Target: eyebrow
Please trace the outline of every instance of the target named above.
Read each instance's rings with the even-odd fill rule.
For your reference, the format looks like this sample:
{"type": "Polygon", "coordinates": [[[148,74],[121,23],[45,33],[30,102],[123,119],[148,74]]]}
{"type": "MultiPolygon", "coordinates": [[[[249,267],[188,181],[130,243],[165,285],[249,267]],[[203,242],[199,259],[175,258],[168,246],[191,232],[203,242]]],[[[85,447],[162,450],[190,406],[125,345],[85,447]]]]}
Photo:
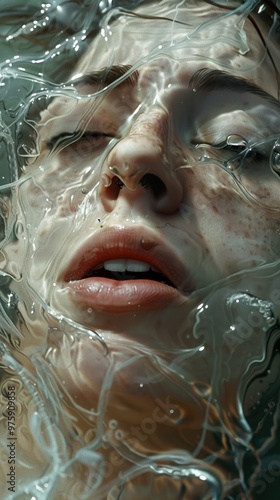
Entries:
{"type": "Polygon", "coordinates": [[[273,105],[280,108],[280,104],[278,100],[257,85],[247,80],[230,74],[220,70],[215,70],[204,68],[197,71],[192,77],[189,83],[189,87],[193,90],[198,91],[205,91],[209,92],[227,90],[234,91],[240,94],[245,93],[250,93],[259,96],[273,105]]]}
{"type": "Polygon", "coordinates": [[[106,86],[116,82],[116,81],[120,80],[119,85],[134,86],[137,82],[139,74],[137,70],[131,71],[132,65],[114,65],[110,67],[105,67],[99,70],[81,75],[76,78],[71,79],[69,83],[76,86],[81,85],[99,85],[106,86]]]}
{"type": "MultiPolygon", "coordinates": [[[[280,104],[278,100],[254,83],[242,78],[230,74],[221,70],[216,69],[202,68],[195,73],[191,78],[188,85],[192,90],[209,92],[214,91],[230,90],[240,93],[250,93],[260,97],[280,109],[280,104]]],[[[137,83],[139,74],[137,70],[131,71],[132,65],[114,65],[110,67],[105,67],[99,70],[85,74],[71,80],[69,83],[76,86],[87,84],[90,85],[100,85],[105,86],[110,85],[120,80],[119,85],[133,86],[137,83]]]]}

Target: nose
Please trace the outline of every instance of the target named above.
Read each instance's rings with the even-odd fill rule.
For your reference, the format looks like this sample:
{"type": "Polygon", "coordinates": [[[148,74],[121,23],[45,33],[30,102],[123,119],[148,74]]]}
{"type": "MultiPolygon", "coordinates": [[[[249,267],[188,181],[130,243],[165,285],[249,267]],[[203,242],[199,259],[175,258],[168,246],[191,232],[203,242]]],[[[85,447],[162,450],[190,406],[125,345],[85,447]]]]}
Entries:
{"type": "Polygon", "coordinates": [[[132,203],[136,198],[143,197],[156,212],[166,214],[174,213],[178,208],[182,200],[183,194],[182,186],[176,174],[176,165],[172,163],[169,147],[170,140],[170,127],[168,121],[168,113],[163,109],[155,108],[146,113],[141,114],[132,126],[126,136],[117,143],[111,151],[104,163],[102,170],[100,186],[100,197],[104,206],[107,211],[112,211],[118,202],[119,197],[125,197],[132,203]]]}

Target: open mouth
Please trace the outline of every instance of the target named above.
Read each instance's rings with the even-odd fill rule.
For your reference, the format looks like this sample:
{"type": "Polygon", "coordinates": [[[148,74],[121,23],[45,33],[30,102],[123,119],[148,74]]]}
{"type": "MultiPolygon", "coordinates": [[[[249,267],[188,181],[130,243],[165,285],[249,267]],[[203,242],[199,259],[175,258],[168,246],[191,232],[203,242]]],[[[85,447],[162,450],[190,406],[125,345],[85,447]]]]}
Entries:
{"type": "Polygon", "coordinates": [[[83,278],[105,278],[119,281],[134,280],[150,280],[176,288],[174,284],[162,273],[156,268],[143,261],[128,259],[118,259],[114,260],[108,260],[96,266],[91,270],[87,272],[83,278]]]}
{"type": "Polygon", "coordinates": [[[74,257],[69,263],[62,279],[74,302],[78,304],[97,311],[118,312],[132,312],[160,307],[165,307],[175,301],[181,301],[192,292],[193,288],[188,272],[172,247],[162,238],[153,231],[141,228],[136,229],[124,228],[120,229],[111,227],[90,236],[75,253],[74,257]]]}

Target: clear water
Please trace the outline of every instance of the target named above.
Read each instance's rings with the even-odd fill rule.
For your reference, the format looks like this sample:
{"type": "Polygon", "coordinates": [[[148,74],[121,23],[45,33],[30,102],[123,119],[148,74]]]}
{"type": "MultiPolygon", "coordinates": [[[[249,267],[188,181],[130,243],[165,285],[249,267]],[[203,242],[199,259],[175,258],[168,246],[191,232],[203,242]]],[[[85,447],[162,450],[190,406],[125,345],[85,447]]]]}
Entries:
{"type": "MultiPolygon", "coordinates": [[[[82,318],[69,308],[64,289],[55,291],[60,263],[75,245],[82,227],[91,232],[91,205],[96,199],[97,187],[92,180],[92,167],[85,152],[87,144],[83,142],[82,168],[78,170],[71,164],[82,157],[76,147],[65,157],[63,171],[55,171],[56,151],[36,164],[48,122],[62,115],[70,120],[72,111],[85,102],[84,117],[95,116],[94,94],[81,93],[68,80],[71,74],[79,72],[85,63],[77,63],[101,25],[104,32],[104,46],[108,47],[106,31],[122,9],[134,10],[141,1],[69,1],[11,3],[0,8],[2,46],[1,79],[1,232],[1,395],[1,483],[6,489],[4,499],[158,499],[239,499],[278,498],[280,479],[279,415],[279,319],[280,315],[278,174],[280,167],[279,109],[272,107],[268,118],[260,114],[263,108],[256,108],[267,131],[253,142],[231,130],[212,147],[198,124],[203,139],[192,150],[192,157],[199,172],[208,167],[226,177],[244,205],[248,204],[273,223],[273,237],[266,243],[268,261],[256,250],[254,266],[247,255],[233,273],[207,281],[189,297],[188,293],[176,311],[167,306],[161,322],[149,312],[144,323],[130,316],[125,333],[121,331],[116,318],[105,328],[98,328],[95,307],[83,311],[82,318]],[[7,474],[10,470],[8,416],[11,386],[16,394],[16,488],[8,489],[7,474]],[[269,169],[264,182],[261,172],[251,172],[252,158],[262,154],[269,169]],[[48,102],[62,102],[59,114],[44,115],[48,102]],[[252,192],[246,183],[249,176],[256,176],[262,191],[252,192]],[[34,140],[35,125],[39,134],[34,140]],[[50,225],[54,217],[58,225],[50,225]],[[220,154],[226,146],[227,155],[220,154]]],[[[273,46],[277,23],[268,6],[249,0],[238,6],[239,2],[215,2],[222,10],[222,20],[208,20],[198,8],[194,30],[173,39],[174,48],[186,49],[186,60],[192,61],[193,51],[207,50],[219,43],[244,55],[251,49],[243,25],[254,7],[260,16],[271,18],[270,38],[273,46]],[[221,34],[221,26],[229,21],[231,29],[221,34]]],[[[202,266],[204,257],[199,238],[187,228],[204,206],[179,208],[186,227],[182,229],[197,256],[197,266],[202,266]]],[[[162,43],[161,33],[147,59],[138,61],[137,69],[164,54],[173,69],[169,46],[162,43]]],[[[179,140],[188,140],[177,108],[179,140]]],[[[154,20],[147,20],[145,36],[155,35],[154,20]]],[[[250,244],[254,250],[264,244],[257,232],[250,244]]],[[[173,224],[167,219],[158,225],[159,230],[173,224]]],[[[95,162],[99,166],[107,153],[107,148],[95,162]]],[[[95,223],[107,224],[94,211],[95,223]]],[[[162,16],[166,14],[167,2],[161,2],[162,16]]],[[[125,29],[118,44],[126,43],[125,29]]],[[[197,77],[192,90],[203,84],[197,77]]],[[[171,22],[169,40],[176,30],[171,22]]],[[[151,229],[153,221],[147,217],[146,226],[151,229]]],[[[237,252],[241,244],[234,240],[233,246],[237,252]]],[[[241,67],[240,77],[249,69],[241,67]]],[[[257,64],[262,64],[264,51],[257,64]]]]}

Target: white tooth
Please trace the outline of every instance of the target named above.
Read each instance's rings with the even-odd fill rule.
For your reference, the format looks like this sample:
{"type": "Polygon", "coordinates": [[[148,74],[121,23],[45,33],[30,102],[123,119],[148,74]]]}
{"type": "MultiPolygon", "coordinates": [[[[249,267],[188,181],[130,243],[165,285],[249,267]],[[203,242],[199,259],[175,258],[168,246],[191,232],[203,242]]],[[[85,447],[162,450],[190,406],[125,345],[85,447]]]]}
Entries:
{"type": "Polygon", "coordinates": [[[104,264],[104,268],[107,270],[114,272],[124,272],[126,269],[126,260],[124,259],[116,259],[118,260],[113,260],[105,261],[104,264]]]}
{"type": "Polygon", "coordinates": [[[139,260],[123,259],[118,259],[114,260],[104,261],[104,268],[107,270],[114,272],[123,272],[127,271],[134,272],[145,272],[149,271],[150,267],[150,265],[144,262],[138,261],[139,260]]]}
{"type": "Polygon", "coordinates": [[[150,265],[144,262],[143,262],[136,260],[127,260],[127,270],[133,272],[145,272],[149,271],[150,267],[150,265]]]}

